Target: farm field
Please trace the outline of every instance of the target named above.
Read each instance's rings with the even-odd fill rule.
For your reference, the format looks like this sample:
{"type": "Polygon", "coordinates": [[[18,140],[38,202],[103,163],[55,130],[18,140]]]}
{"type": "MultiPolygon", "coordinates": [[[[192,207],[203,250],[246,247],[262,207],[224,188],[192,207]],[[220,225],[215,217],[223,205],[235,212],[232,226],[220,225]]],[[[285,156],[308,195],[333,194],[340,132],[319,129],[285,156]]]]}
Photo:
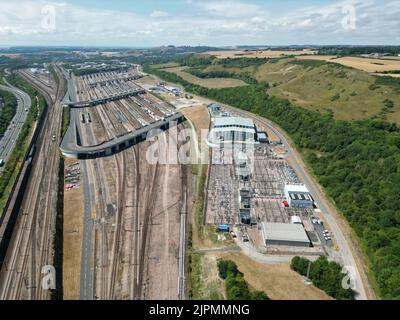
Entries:
{"type": "Polygon", "coordinates": [[[244,81],[236,79],[228,78],[218,78],[202,79],[192,75],[184,71],[186,67],[174,67],[172,68],[166,68],[162,70],[167,72],[174,73],[189,82],[195,84],[212,89],[213,88],[218,89],[232,87],[246,86],[247,85],[244,81]]]}
{"type": "Polygon", "coordinates": [[[336,64],[310,59],[305,60],[297,58],[283,58],[271,60],[259,66],[250,66],[242,68],[234,67],[228,67],[212,64],[205,68],[203,72],[220,71],[250,74],[258,80],[268,82],[270,87],[268,90],[271,95],[287,99],[297,105],[307,109],[332,114],[336,119],[345,120],[360,120],[374,117],[380,119],[385,119],[392,122],[400,123],[400,105],[399,86],[379,82],[385,78],[372,75],[364,71],[336,64]],[[393,102],[393,107],[387,108],[385,104],[389,100],[393,102]]]}
{"type": "Polygon", "coordinates": [[[274,58],[293,55],[295,56],[300,55],[312,55],[318,52],[317,51],[309,50],[305,49],[305,50],[294,51],[290,50],[280,51],[269,50],[251,51],[211,51],[204,53],[206,54],[215,56],[220,59],[231,58],[274,58]]]}
{"type": "Polygon", "coordinates": [[[359,57],[342,57],[338,58],[335,56],[301,56],[296,59],[308,59],[328,61],[368,72],[377,73],[381,72],[386,71],[400,70],[400,60],[367,58],[359,57]]]}

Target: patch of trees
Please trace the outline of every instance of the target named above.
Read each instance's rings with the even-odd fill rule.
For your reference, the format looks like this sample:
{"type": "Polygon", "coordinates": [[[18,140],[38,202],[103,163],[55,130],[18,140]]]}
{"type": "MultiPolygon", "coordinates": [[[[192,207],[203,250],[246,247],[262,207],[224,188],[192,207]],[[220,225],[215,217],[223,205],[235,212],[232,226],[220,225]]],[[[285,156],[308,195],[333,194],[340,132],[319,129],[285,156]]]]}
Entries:
{"type": "Polygon", "coordinates": [[[232,58],[220,59],[216,59],[214,63],[222,66],[228,68],[244,68],[252,66],[259,66],[264,64],[268,62],[270,59],[264,58],[260,58],[254,57],[256,58],[250,58],[243,57],[239,58],[232,58]]]}
{"type": "Polygon", "coordinates": [[[182,65],[187,66],[195,68],[203,68],[207,66],[213,65],[217,65],[221,66],[225,68],[244,68],[254,66],[259,66],[264,64],[270,60],[266,58],[248,58],[244,57],[238,58],[231,58],[219,59],[214,56],[200,55],[192,54],[177,60],[182,65]]]}
{"type": "Polygon", "coordinates": [[[227,297],[228,300],[269,300],[268,296],[262,291],[250,291],[242,273],[238,270],[237,266],[234,261],[228,260],[219,260],[217,265],[220,277],[225,280],[225,285],[227,297]]]}
{"type": "Polygon", "coordinates": [[[400,78],[398,78],[387,76],[375,76],[375,86],[385,85],[388,86],[392,87],[396,92],[400,94],[400,78]]]}
{"type": "Polygon", "coordinates": [[[317,68],[327,64],[329,64],[325,61],[308,59],[306,60],[296,60],[288,61],[289,64],[295,65],[299,65],[305,68],[317,68]]]}
{"type": "Polygon", "coordinates": [[[4,105],[2,109],[0,109],[0,135],[4,134],[8,127],[16,112],[17,106],[17,100],[15,96],[11,93],[7,91],[0,90],[0,98],[1,96],[3,103],[4,101],[4,105]]]}
{"type": "Polygon", "coordinates": [[[179,83],[187,90],[193,93],[246,110],[270,119],[279,125],[290,135],[297,146],[303,153],[314,173],[354,229],[368,257],[379,288],[378,294],[384,299],[400,299],[400,133],[400,129],[394,124],[377,120],[349,121],[334,120],[331,114],[323,114],[294,106],[287,100],[267,95],[268,84],[264,83],[237,88],[211,89],[191,84],[174,74],[148,68],[147,72],[153,73],[168,81],[179,83]]]}
{"type": "Polygon", "coordinates": [[[318,50],[318,54],[325,55],[356,55],[365,54],[378,53],[391,55],[395,55],[400,54],[400,46],[365,46],[360,47],[324,47],[318,50]]]}
{"type": "Polygon", "coordinates": [[[30,133],[34,123],[38,118],[39,115],[43,112],[46,102],[42,95],[38,95],[39,99],[39,105],[37,105],[34,93],[38,94],[37,91],[18,75],[11,75],[7,80],[13,85],[28,93],[31,97],[32,101],[32,105],[28,112],[26,120],[20,131],[13,150],[5,165],[1,176],[0,177],[0,199],[3,203],[3,197],[8,197],[8,193],[6,192],[11,183],[13,183],[12,179],[17,169],[18,170],[22,160],[26,152],[27,144],[27,139],[30,133]]]}
{"type": "Polygon", "coordinates": [[[384,74],[400,74],[400,70],[390,70],[386,71],[381,72],[384,74]]]}
{"type": "Polygon", "coordinates": [[[216,58],[212,56],[191,54],[191,55],[186,56],[179,59],[178,58],[178,62],[182,65],[192,67],[207,66],[211,65],[216,58]]]}
{"type": "Polygon", "coordinates": [[[342,272],[342,268],[337,262],[329,262],[325,256],[319,257],[316,261],[312,262],[305,258],[296,256],[291,260],[291,268],[303,276],[307,276],[308,268],[310,264],[309,277],[314,285],[324,291],[330,296],[338,300],[350,300],[354,299],[352,289],[344,286],[349,286],[349,282],[347,280],[348,275],[342,272]]]}
{"type": "Polygon", "coordinates": [[[232,78],[241,80],[249,84],[256,84],[257,80],[253,77],[252,77],[250,73],[237,73],[224,70],[213,70],[207,71],[195,68],[189,68],[191,69],[186,69],[185,71],[195,76],[203,79],[210,78],[232,78]]]}

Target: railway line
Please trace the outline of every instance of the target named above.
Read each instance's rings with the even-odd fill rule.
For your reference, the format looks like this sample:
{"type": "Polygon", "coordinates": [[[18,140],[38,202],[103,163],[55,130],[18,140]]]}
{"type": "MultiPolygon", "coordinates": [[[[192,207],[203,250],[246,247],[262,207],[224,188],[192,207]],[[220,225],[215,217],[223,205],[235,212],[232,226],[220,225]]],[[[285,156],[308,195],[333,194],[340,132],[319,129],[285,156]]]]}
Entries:
{"type": "Polygon", "coordinates": [[[55,95],[42,83],[26,73],[21,74],[43,93],[50,108],[47,120],[44,125],[42,133],[38,138],[37,149],[37,155],[33,161],[31,174],[23,201],[0,274],[1,283],[0,298],[5,299],[51,299],[50,292],[41,286],[42,268],[47,265],[53,265],[54,251],[53,245],[55,229],[59,158],[58,144],[52,140],[52,135],[56,133],[56,140],[60,141],[59,133],[61,126],[62,109],[60,103],[64,93],[64,81],[60,71],[56,66],[56,71],[60,78],[60,84],[55,95]]]}
{"type": "MultiPolygon", "coordinates": [[[[102,300],[119,299],[142,299],[148,297],[147,287],[149,279],[154,282],[161,275],[149,273],[148,263],[156,261],[150,255],[156,255],[154,248],[155,244],[152,240],[153,215],[163,199],[165,186],[161,182],[162,177],[169,174],[167,165],[147,163],[145,157],[149,142],[144,142],[108,157],[84,161],[86,166],[80,165],[89,177],[83,188],[90,189],[89,194],[85,194],[93,205],[89,214],[93,220],[93,229],[88,221],[84,221],[84,233],[82,247],[82,259],[86,259],[81,264],[81,299],[98,299],[102,300]],[[94,239],[94,246],[87,239],[94,239]],[[91,296],[91,284],[94,284],[91,296]]],[[[150,99],[145,96],[138,98],[127,98],[105,103],[92,108],[81,108],[78,115],[90,112],[93,122],[79,121],[83,145],[95,145],[99,140],[99,133],[107,140],[127,132],[135,130],[155,121],[155,117],[161,117],[168,113],[164,110],[159,112],[156,104],[152,105],[150,99]]],[[[127,82],[115,81],[111,84],[99,85],[89,88],[90,82],[103,81],[107,78],[94,76],[89,81],[87,77],[81,77],[77,79],[78,100],[98,99],[118,91],[133,87],[127,82]]],[[[169,243],[163,243],[163,258],[171,261],[178,266],[178,261],[170,257],[169,243]]],[[[172,297],[178,297],[175,287],[178,279],[171,275],[164,280],[172,284],[174,293],[172,297]]],[[[182,172],[181,166],[171,178],[179,184],[183,183],[180,179],[182,172]]],[[[169,208],[179,217],[178,202],[169,208]]],[[[175,228],[176,219],[172,224],[167,223],[167,227],[175,228]]],[[[177,242],[177,237],[171,236],[170,241],[177,242]]],[[[170,296],[170,288],[165,295],[170,296]]],[[[172,217],[165,216],[166,221],[172,217]]],[[[169,231],[162,231],[168,235],[169,231]]],[[[167,262],[168,268],[172,268],[167,262]]]]}

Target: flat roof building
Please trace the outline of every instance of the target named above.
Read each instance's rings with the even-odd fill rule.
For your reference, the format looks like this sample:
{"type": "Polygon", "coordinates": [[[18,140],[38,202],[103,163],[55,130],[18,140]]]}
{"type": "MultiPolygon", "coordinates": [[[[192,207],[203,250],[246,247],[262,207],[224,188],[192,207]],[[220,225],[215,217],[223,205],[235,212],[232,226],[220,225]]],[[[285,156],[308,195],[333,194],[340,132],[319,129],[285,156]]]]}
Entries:
{"type": "Polygon", "coordinates": [[[312,208],[314,203],[314,202],[308,190],[305,185],[285,185],[285,186],[284,190],[286,199],[288,200],[289,206],[294,207],[305,207],[312,208]]]}
{"type": "Polygon", "coordinates": [[[311,246],[310,240],[304,228],[301,224],[297,224],[289,223],[291,224],[283,223],[268,223],[262,222],[262,232],[265,244],[266,245],[284,245],[288,246],[309,247],[311,246]]]}
{"type": "Polygon", "coordinates": [[[214,117],[214,123],[213,127],[210,132],[209,137],[210,143],[228,143],[232,142],[245,143],[254,143],[256,136],[256,129],[254,124],[252,120],[250,119],[238,117],[214,117]]]}
{"type": "Polygon", "coordinates": [[[269,143],[268,135],[264,132],[257,132],[257,140],[261,143],[269,143]]]}

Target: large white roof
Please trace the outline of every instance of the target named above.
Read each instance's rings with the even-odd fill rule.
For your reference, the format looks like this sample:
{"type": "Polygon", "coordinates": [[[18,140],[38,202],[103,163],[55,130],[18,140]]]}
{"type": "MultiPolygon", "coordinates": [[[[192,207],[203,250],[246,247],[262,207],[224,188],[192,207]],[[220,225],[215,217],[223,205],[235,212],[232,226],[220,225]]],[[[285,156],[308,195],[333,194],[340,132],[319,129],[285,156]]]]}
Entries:
{"type": "Polygon", "coordinates": [[[287,190],[289,192],[296,192],[309,193],[309,192],[306,186],[304,185],[285,185],[285,190],[287,190]]]}
{"type": "Polygon", "coordinates": [[[225,126],[234,126],[241,127],[254,128],[254,124],[252,120],[247,118],[237,117],[216,117],[214,120],[214,127],[225,126]]]}
{"type": "Polygon", "coordinates": [[[303,226],[301,224],[285,223],[262,223],[263,231],[264,235],[267,240],[287,241],[302,242],[308,242],[310,241],[305,231],[303,226]]]}

